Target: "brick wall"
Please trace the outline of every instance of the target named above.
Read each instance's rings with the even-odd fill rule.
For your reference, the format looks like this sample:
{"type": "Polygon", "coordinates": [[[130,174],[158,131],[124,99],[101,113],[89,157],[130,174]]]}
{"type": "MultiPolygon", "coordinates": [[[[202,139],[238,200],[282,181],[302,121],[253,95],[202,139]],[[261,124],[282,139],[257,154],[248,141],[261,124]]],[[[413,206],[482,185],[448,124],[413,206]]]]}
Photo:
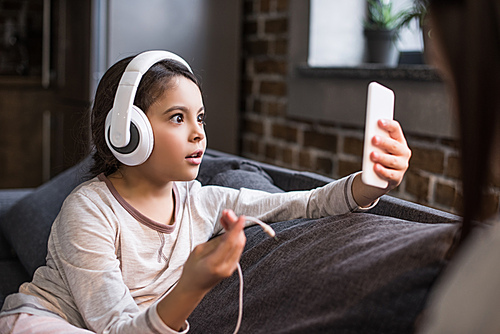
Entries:
{"type": "MultiPolygon", "coordinates": [[[[360,170],[363,138],[363,128],[345,127],[338,124],[307,122],[287,117],[287,75],[288,9],[288,0],[244,0],[243,52],[242,117],[241,156],[285,167],[302,170],[308,170],[334,178],[338,178],[360,170]]],[[[457,213],[460,209],[460,185],[458,180],[460,173],[457,142],[433,138],[407,136],[408,143],[413,153],[409,169],[402,184],[391,195],[447,211],[457,213]]],[[[490,212],[499,211],[500,185],[495,183],[489,190],[489,195],[485,205],[490,212]]]]}

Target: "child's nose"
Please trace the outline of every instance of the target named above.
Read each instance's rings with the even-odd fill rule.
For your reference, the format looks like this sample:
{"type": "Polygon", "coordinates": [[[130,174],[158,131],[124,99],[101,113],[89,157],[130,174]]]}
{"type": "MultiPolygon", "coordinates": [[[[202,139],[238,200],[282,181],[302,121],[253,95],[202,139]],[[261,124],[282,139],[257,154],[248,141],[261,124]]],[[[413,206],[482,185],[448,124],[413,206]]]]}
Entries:
{"type": "Polygon", "coordinates": [[[205,137],[204,125],[197,122],[195,126],[193,126],[192,135],[192,140],[198,141],[204,139],[205,137]]]}

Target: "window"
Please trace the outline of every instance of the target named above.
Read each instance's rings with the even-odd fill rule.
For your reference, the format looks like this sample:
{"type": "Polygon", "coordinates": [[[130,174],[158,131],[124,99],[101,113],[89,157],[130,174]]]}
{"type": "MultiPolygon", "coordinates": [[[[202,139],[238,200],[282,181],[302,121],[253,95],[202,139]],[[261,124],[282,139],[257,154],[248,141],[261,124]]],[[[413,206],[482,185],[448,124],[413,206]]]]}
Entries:
{"type": "MultiPolygon", "coordinates": [[[[308,65],[312,67],[332,67],[357,66],[363,62],[364,50],[363,20],[365,16],[366,6],[366,0],[310,0],[310,20],[308,65]]],[[[401,52],[410,51],[421,51],[423,47],[422,35],[417,21],[413,20],[408,28],[402,30],[396,44],[397,49],[401,52]]],[[[409,8],[413,5],[413,0],[392,0],[394,14],[409,8]]]]}
{"type": "MultiPolygon", "coordinates": [[[[352,17],[342,24],[356,30],[359,35],[362,31],[362,14],[364,10],[365,0],[290,0],[289,53],[287,84],[287,116],[317,122],[328,121],[344,126],[363,128],[364,124],[366,89],[369,82],[375,80],[393,89],[396,94],[395,116],[400,122],[407,133],[444,138],[456,138],[456,124],[448,103],[445,89],[436,72],[429,65],[403,65],[393,68],[384,67],[377,64],[363,64],[361,56],[348,67],[346,62],[331,64],[337,51],[327,51],[330,57],[328,66],[324,61],[320,67],[318,60],[313,68],[310,63],[319,58],[312,53],[313,37],[315,24],[310,23],[318,4],[322,3],[326,6],[320,11],[330,15],[328,21],[337,20],[337,25],[347,18],[348,11],[357,12],[358,19],[352,17]]],[[[357,44],[359,48],[363,47],[363,40],[354,41],[348,37],[344,38],[343,34],[355,34],[355,32],[339,32],[334,39],[332,32],[324,35],[329,43],[341,45],[342,40],[345,44],[338,48],[346,52],[357,44]]],[[[411,39],[404,39],[404,44],[399,46],[403,50],[413,49],[411,39]]],[[[397,0],[399,7],[412,0],[397,0]]],[[[421,36],[417,31],[416,41],[421,36]]]]}

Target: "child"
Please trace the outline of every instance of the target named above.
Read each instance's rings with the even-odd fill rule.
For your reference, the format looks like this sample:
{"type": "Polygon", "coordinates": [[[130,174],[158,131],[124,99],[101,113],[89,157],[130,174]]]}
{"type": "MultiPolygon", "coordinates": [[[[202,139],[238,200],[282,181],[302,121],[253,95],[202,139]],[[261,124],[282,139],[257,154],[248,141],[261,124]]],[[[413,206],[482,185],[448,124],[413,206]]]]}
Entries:
{"type": "Polygon", "coordinates": [[[61,331],[111,333],[165,333],[188,332],[189,326],[186,319],[210,289],[234,272],[245,244],[244,226],[248,224],[244,215],[253,216],[264,221],[276,221],[307,217],[320,217],[345,213],[373,205],[380,196],[399,185],[408,166],[410,153],[399,123],[387,120],[379,122],[379,126],[390,134],[390,138],[374,137],[373,143],[387,153],[371,155],[376,173],[390,182],[386,190],[363,185],[358,173],[314,190],[273,194],[243,188],[239,190],[214,186],[203,186],[195,180],[206,146],[204,127],[205,110],[199,85],[188,64],[178,56],[165,52],[152,52],[119,61],[106,72],[98,87],[92,113],[92,133],[95,150],[92,172],[95,177],[79,186],[69,195],[53,225],[48,244],[47,264],[36,271],[32,282],[21,286],[19,293],[7,297],[0,318],[0,329],[15,333],[35,324],[38,333],[61,331]],[[130,148],[121,149],[118,123],[114,108],[126,99],[134,102],[136,109],[134,117],[148,121],[142,125],[137,121],[140,141],[133,134],[129,142],[135,142],[143,152],[129,159],[130,148]],[[133,77],[129,69],[142,62],[149,63],[142,78],[133,77]],[[121,77],[128,88],[117,88],[121,77]],[[150,130],[152,142],[144,143],[147,139],[150,130]],[[224,231],[220,237],[210,239],[224,231]],[[153,60],[160,53],[160,60],[153,60]]]}

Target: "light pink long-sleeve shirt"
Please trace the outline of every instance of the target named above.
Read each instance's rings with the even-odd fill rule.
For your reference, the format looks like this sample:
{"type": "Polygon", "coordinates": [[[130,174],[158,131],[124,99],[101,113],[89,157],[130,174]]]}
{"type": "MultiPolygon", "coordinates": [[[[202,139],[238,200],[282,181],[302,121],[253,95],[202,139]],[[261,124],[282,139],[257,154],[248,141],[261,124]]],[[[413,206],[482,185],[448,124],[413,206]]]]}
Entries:
{"type": "MultiPolygon", "coordinates": [[[[177,333],[162,322],[156,311],[156,302],[174,286],[180,277],[184,263],[195,246],[222,232],[220,218],[224,209],[232,209],[238,215],[253,216],[267,222],[273,222],[301,218],[316,218],[347,213],[359,209],[352,195],[352,176],[331,183],[323,187],[312,190],[272,194],[243,188],[239,190],[214,186],[203,186],[197,181],[174,183],[175,209],[175,222],[171,225],[161,224],[146,217],[127,203],[117,192],[107,178],[102,175],[80,185],[66,199],[60,212],[53,224],[48,244],[47,263],[36,271],[32,282],[23,284],[19,293],[7,296],[0,315],[24,313],[61,317],[77,327],[86,328],[99,333],[177,333]]],[[[186,333],[190,325],[186,323],[186,333]]]]}

